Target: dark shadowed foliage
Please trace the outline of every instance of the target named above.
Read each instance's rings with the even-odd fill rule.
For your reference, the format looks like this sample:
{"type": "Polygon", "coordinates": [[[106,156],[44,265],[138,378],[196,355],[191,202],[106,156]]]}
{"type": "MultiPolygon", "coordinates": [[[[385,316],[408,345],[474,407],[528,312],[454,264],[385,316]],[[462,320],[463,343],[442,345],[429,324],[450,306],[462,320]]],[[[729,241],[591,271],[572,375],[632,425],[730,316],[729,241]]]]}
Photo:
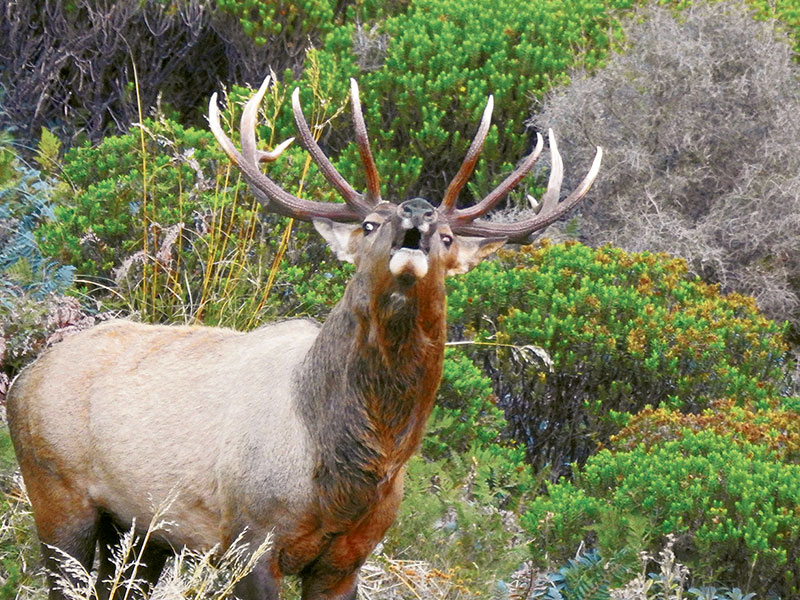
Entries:
{"type": "Polygon", "coordinates": [[[41,127],[46,125],[66,141],[83,133],[96,143],[106,134],[124,131],[130,122],[139,121],[134,66],[137,72],[141,102],[145,111],[161,103],[183,114],[184,122],[201,120],[202,101],[221,81],[254,83],[260,81],[270,67],[280,72],[286,68],[301,69],[307,47],[320,37],[320,30],[332,26],[334,9],[308,15],[303,8],[328,6],[326,2],[296,3],[290,11],[277,9],[272,3],[264,3],[263,14],[252,14],[246,2],[213,3],[208,0],[144,0],[140,2],[106,2],[94,0],[35,2],[0,0],[0,81],[4,113],[0,113],[0,127],[18,127],[17,138],[25,142],[37,138],[41,127]],[[250,18],[261,23],[255,30],[250,18]]]}

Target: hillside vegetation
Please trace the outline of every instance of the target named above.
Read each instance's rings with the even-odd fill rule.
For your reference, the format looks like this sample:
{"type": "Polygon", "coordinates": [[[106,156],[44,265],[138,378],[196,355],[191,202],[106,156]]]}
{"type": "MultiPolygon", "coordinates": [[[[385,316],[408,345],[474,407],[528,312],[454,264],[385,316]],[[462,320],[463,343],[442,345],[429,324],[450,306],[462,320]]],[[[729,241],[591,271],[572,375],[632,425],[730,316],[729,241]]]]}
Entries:
{"type": "MultiPolygon", "coordinates": [[[[419,195],[437,202],[464,157],[489,93],[495,96],[495,111],[484,154],[459,202],[467,206],[499,183],[532,147],[536,132],[554,128],[566,166],[565,189],[571,189],[587,168],[595,145],[605,147],[603,168],[585,203],[532,244],[508,247],[467,275],[448,280],[448,340],[442,388],[419,453],[409,463],[401,515],[364,571],[360,598],[471,598],[789,600],[800,596],[800,392],[796,359],[800,345],[800,94],[800,4],[798,0],[647,3],[642,0],[551,0],[523,3],[501,0],[289,0],[281,2],[180,0],[0,2],[0,373],[0,398],[13,377],[49,345],[115,315],[157,323],[199,323],[248,330],[281,317],[327,317],[353,270],[337,261],[309,225],[265,213],[221,151],[203,118],[212,92],[225,92],[225,127],[235,129],[245,100],[271,70],[279,78],[261,105],[258,134],[265,148],[294,135],[289,96],[295,87],[326,152],[355,188],[365,187],[347,104],[348,78],[357,78],[385,197],[400,200],[419,195]]],[[[5,427],[0,430],[0,599],[46,597],[35,532],[5,427]]],[[[185,552],[172,563],[152,598],[218,598],[247,567],[235,549],[220,560],[185,552]]],[[[337,202],[335,193],[299,147],[290,147],[268,173],[288,190],[311,199],[337,202]]],[[[542,195],[549,169],[546,158],[490,218],[507,220],[530,211],[528,197],[542,195]]],[[[137,567],[126,537],[118,553],[120,587],[137,567]]],[[[73,597],[92,599],[92,573],[73,597]]],[[[291,581],[286,596],[299,596],[291,581]]]]}

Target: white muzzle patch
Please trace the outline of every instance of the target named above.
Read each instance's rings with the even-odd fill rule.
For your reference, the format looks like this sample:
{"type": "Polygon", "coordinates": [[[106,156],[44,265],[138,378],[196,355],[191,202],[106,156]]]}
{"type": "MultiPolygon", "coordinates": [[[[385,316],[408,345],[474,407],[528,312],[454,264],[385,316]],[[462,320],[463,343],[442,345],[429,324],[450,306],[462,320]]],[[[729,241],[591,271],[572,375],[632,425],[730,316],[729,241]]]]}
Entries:
{"type": "Polygon", "coordinates": [[[403,275],[411,275],[418,279],[424,278],[428,271],[428,259],[426,254],[419,249],[399,248],[393,255],[390,260],[389,267],[391,274],[396,277],[403,275]]]}

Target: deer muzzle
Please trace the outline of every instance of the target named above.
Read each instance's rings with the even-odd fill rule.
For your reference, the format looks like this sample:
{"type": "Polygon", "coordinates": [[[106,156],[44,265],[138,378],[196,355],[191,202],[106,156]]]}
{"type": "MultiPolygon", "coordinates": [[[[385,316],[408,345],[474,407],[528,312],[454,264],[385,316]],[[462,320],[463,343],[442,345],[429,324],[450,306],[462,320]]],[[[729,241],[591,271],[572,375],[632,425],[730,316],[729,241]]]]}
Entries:
{"type": "Polygon", "coordinates": [[[437,227],[438,217],[436,210],[429,202],[420,198],[414,198],[398,205],[394,220],[394,235],[389,266],[391,274],[396,277],[410,278],[416,280],[423,278],[428,273],[428,256],[432,236],[437,227]]]}

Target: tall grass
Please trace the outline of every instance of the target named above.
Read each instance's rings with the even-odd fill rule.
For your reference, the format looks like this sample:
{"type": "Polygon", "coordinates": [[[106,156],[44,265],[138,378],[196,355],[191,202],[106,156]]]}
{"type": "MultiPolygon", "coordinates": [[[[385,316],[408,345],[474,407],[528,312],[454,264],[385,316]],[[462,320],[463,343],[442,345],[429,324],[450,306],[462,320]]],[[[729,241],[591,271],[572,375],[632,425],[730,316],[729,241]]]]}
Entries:
{"type": "MultiPolygon", "coordinates": [[[[258,200],[241,193],[240,174],[234,166],[227,162],[214,173],[207,216],[199,229],[183,222],[164,227],[156,221],[156,206],[160,203],[176,203],[181,215],[186,198],[196,190],[185,189],[178,170],[179,181],[177,197],[158,198],[158,167],[148,164],[145,126],[140,124],[142,189],[140,250],[126,260],[118,270],[125,273],[125,287],[107,286],[103,283],[92,282],[89,288],[106,296],[114,296],[124,312],[137,315],[144,322],[202,323],[248,329],[272,317],[269,299],[278,279],[294,228],[293,219],[271,217],[265,223],[258,200]]],[[[310,121],[311,129],[317,140],[327,124],[343,112],[343,107],[333,102],[320,83],[320,73],[315,53],[309,53],[309,82],[314,98],[310,121]]],[[[276,85],[271,88],[263,123],[274,124],[287,99],[285,86],[276,85]]],[[[299,182],[291,192],[302,197],[312,165],[310,156],[306,155],[299,182]]],[[[225,112],[232,140],[239,136],[232,119],[239,108],[225,112]]],[[[190,156],[183,157],[198,174],[202,167],[190,156]]],[[[271,147],[276,145],[274,128],[270,126],[267,144],[271,147]]]]}
{"type": "MultiPolygon", "coordinates": [[[[134,524],[121,537],[119,543],[110,549],[114,570],[112,575],[105,581],[97,581],[97,571],[87,569],[72,557],[55,548],[60,571],[54,574],[55,585],[69,600],[96,600],[101,585],[110,590],[110,596],[124,600],[135,597],[156,600],[190,599],[195,600],[220,600],[231,598],[236,585],[251,572],[257,563],[264,559],[272,544],[272,535],[268,536],[255,548],[240,535],[224,552],[217,546],[201,552],[183,548],[168,563],[156,587],[148,591],[140,575],[144,548],[155,536],[175,525],[168,520],[170,499],[158,506],[147,528],[141,533],[134,524]]],[[[32,550],[36,546],[29,503],[23,489],[18,488],[12,493],[7,494],[0,517],[0,595],[1,599],[38,600],[46,596],[45,574],[38,566],[32,550]]]]}

